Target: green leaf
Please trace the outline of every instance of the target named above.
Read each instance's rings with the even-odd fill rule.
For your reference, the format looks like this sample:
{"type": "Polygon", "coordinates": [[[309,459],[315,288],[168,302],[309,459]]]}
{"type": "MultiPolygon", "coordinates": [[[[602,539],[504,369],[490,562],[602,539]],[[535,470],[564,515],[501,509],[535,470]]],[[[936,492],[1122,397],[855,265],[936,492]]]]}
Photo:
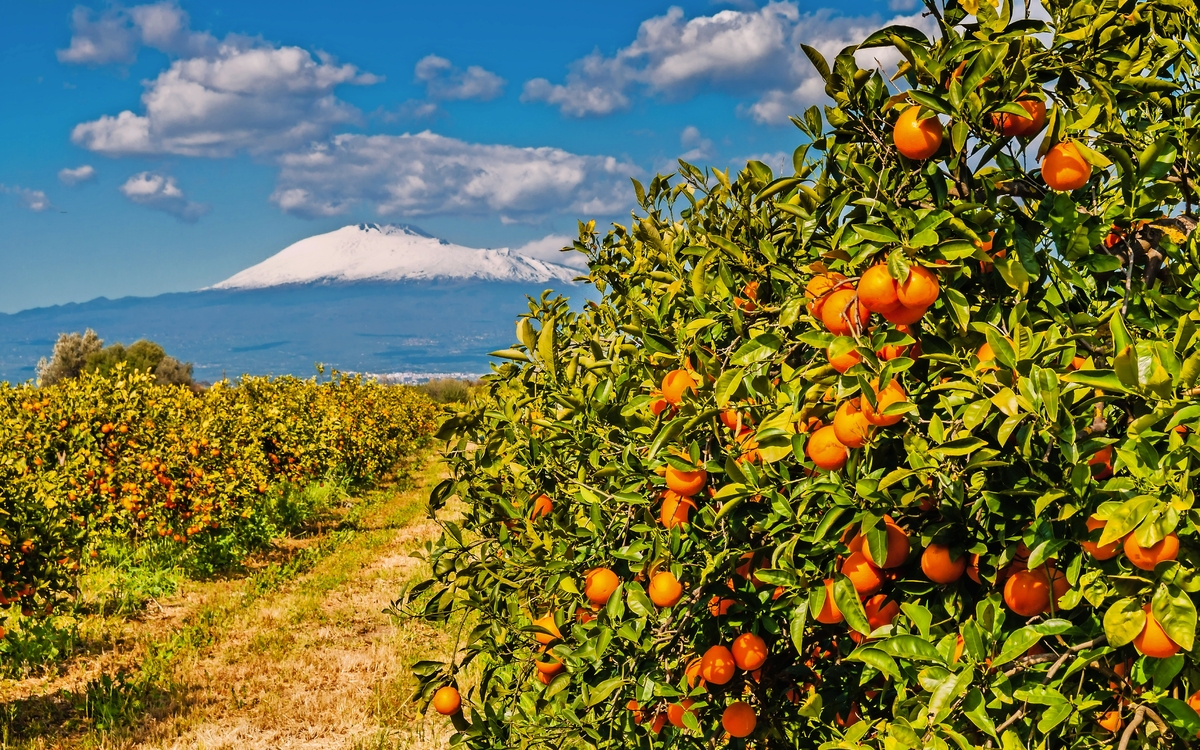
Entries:
{"type": "Polygon", "coordinates": [[[936,662],[943,665],[944,660],[931,643],[914,635],[903,634],[890,637],[876,644],[876,647],[890,655],[904,660],[913,661],[920,660],[936,662]]]}
{"type": "Polygon", "coordinates": [[[1164,718],[1172,728],[1178,731],[1180,736],[1193,737],[1200,733],[1200,715],[1184,701],[1174,698],[1164,697],[1158,699],[1158,705],[1164,708],[1166,714],[1164,718]]]}
{"type": "Polygon", "coordinates": [[[769,360],[779,350],[782,340],[774,333],[764,333],[744,343],[734,354],[730,360],[730,364],[741,367],[769,360]]]}
{"type": "Polygon", "coordinates": [[[649,617],[654,614],[656,608],[650,600],[641,586],[632,583],[625,586],[626,602],[629,609],[635,614],[640,617],[649,617]]]}
{"type": "Polygon", "coordinates": [[[965,332],[970,322],[970,307],[964,295],[956,289],[945,287],[942,291],[948,303],[956,325],[960,332],[965,332]]]}
{"type": "Polygon", "coordinates": [[[888,244],[897,243],[901,240],[889,229],[880,225],[862,224],[856,224],[850,228],[861,237],[871,241],[888,244]]]}
{"type": "Polygon", "coordinates": [[[986,703],[981,692],[978,688],[972,688],[964,701],[964,714],[976,727],[993,738],[997,738],[995,725],[987,711],[986,703]]]}
{"type": "Polygon", "coordinates": [[[1197,614],[1195,606],[1190,597],[1183,593],[1176,587],[1163,584],[1158,586],[1152,599],[1152,613],[1169,637],[1185,651],[1191,651],[1194,641],[1197,623],[1197,614]]]}
{"type": "Polygon", "coordinates": [[[589,707],[597,705],[604,701],[625,683],[624,678],[616,677],[604,681],[592,688],[585,704],[589,707]]]}
{"type": "Polygon", "coordinates": [[[730,368],[723,372],[714,385],[714,395],[718,408],[726,408],[741,385],[745,370],[738,368],[730,368]]]}
{"type": "Polygon", "coordinates": [[[494,351],[489,353],[489,356],[505,359],[530,362],[530,360],[526,353],[515,349],[504,349],[502,350],[494,351]]]}
{"type": "Polygon", "coordinates": [[[894,659],[882,650],[872,647],[860,647],[849,655],[848,659],[859,661],[876,669],[881,673],[897,681],[902,680],[902,675],[894,659]]]}
{"type": "Polygon", "coordinates": [[[1011,633],[1005,640],[1000,653],[991,663],[994,668],[1015,660],[1024,654],[1034,645],[1039,642],[1042,636],[1034,627],[1026,626],[1011,633]]]}
{"type": "Polygon", "coordinates": [[[809,605],[808,600],[802,600],[793,611],[789,624],[789,631],[792,643],[797,653],[803,653],[803,648],[804,632],[809,605]]]}
{"type": "Polygon", "coordinates": [[[1070,372],[1060,377],[1064,382],[1079,384],[1113,393],[1131,393],[1112,370],[1100,370],[1079,370],[1070,372]]]}
{"type": "Polygon", "coordinates": [[[839,574],[835,580],[834,587],[834,601],[839,610],[843,615],[848,626],[854,630],[864,635],[869,635],[871,628],[860,598],[852,583],[848,577],[839,574]]]}
{"type": "Polygon", "coordinates": [[[1131,643],[1140,633],[1145,626],[1146,615],[1137,601],[1131,598],[1126,598],[1114,602],[1105,613],[1103,622],[1105,632],[1110,646],[1117,648],[1131,643]]]}

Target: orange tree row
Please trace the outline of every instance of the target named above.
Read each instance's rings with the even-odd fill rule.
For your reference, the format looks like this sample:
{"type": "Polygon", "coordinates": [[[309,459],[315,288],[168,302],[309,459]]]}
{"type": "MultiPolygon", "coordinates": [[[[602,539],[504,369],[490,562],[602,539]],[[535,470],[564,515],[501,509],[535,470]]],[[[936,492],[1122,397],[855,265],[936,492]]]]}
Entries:
{"type": "Polygon", "coordinates": [[[642,213],[603,237],[584,224],[579,243],[602,299],[576,314],[561,300],[533,301],[483,403],[446,424],[453,475],[432,498],[462,497],[467,514],[430,549],[434,576],[411,591],[410,610],[431,619],[466,614],[474,625],[452,661],[419,663],[424,698],[455,719],[455,742],[465,747],[654,747],[1021,748],[1182,747],[1200,731],[1196,642],[1200,518],[1194,506],[1200,418],[1200,251],[1196,239],[1200,43],[1196,5],[1182,0],[1047,0],[1050,22],[1030,18],[1008,2],[926,1],[928,28],[888,27],[830,61],[806,48],[833,104],[794,121],[807,137],[784,178],[754,161],[735,180],[682,163],[678,176],[635,185],[642,213]],[[901,63],[890,81],[876,68],[876,46],[893,49],[901,63]]]}
{"type": "Polygon", "coordinates": [[[385,386],[353,377],[336,377],[328,383],[292,378],[245,378],[235,384],[223,382],[200,394],[181,386],[157,386],[152,375],[121,370],[108,377],[88,374],[44,388],[0,386],[0,603],[19,602],[26,612],[42,612],[72,586],[82,552],[108,534],[137,539],[162,538],[210,552],[238,553],[249,529],[260,522],[259,509],[268,490],[279,483],[302,483],[321,478],[360,484],[377,479],[414,450],[434,428],[436,408],[426,397],[409,388],[385,386]]]}

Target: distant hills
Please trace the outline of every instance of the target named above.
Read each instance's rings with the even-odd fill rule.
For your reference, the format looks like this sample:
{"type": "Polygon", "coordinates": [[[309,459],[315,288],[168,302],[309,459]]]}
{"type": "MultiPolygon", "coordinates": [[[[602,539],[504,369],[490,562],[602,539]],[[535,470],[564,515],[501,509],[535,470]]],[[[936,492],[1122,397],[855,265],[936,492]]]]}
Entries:
{"type": "Polygon", "coordinates": [[[586,289],[570,281],[582,272],[507,250],[480,250],[445,243],[413,227],[359,224],[303,240],[209,289],[144,298],[103,299],[0,315],[0,379],[17,382],[33,378],[36,360],[49,354],[59,333],[93,328],[109,343],[147,338],[160,343],[172,356],[194,363],[197,379],[210,381],[243,373],[312,375],[317,362],[346,371],[382,374],[487,373],[490,352],[513,343],[515,317],[528,309],[526,298],[552,289],[581,303],[586,289]]]}

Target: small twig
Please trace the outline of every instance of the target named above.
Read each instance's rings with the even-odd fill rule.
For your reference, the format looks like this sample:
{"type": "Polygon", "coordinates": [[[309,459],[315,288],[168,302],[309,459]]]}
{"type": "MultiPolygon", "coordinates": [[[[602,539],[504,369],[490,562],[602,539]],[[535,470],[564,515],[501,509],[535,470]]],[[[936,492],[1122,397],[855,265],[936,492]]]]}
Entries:
{"type": "Polygon", "coordinates": [[[1024,708],[1022,707],[1013,714],[1004,722],[996,728],[995,732],[998,736],[1005,730],[1024,717],[1024,708]]]}
{"type": "Polygon", "coordinates": [[[1130,741],[1137,729],[1143,721],[1146,713],[1146,707],[1140,705],[1135,712],[1133,717],[1123,734],[1120,742],[1118,746],[1118,750],[1127,750],[1130,741]]]}

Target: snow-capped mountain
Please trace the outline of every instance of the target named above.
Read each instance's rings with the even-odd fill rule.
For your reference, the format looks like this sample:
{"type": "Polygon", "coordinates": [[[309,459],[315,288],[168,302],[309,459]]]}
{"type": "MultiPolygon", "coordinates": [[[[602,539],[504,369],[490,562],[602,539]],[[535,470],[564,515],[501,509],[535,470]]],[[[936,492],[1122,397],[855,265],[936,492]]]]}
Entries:
{"type": "Polygon", "coordinates": [[[581,274],[578,270],[523,255],[509,249],[475,249],[452,244],[410,226],[368,224],[349,225],[332,232],[307,238],[288,247],[266,260],[215,285],[212,289],[258,289],[286,285],[320,282],[403,281],[446,279],[526,283],[569,282],[581,274]]]}

